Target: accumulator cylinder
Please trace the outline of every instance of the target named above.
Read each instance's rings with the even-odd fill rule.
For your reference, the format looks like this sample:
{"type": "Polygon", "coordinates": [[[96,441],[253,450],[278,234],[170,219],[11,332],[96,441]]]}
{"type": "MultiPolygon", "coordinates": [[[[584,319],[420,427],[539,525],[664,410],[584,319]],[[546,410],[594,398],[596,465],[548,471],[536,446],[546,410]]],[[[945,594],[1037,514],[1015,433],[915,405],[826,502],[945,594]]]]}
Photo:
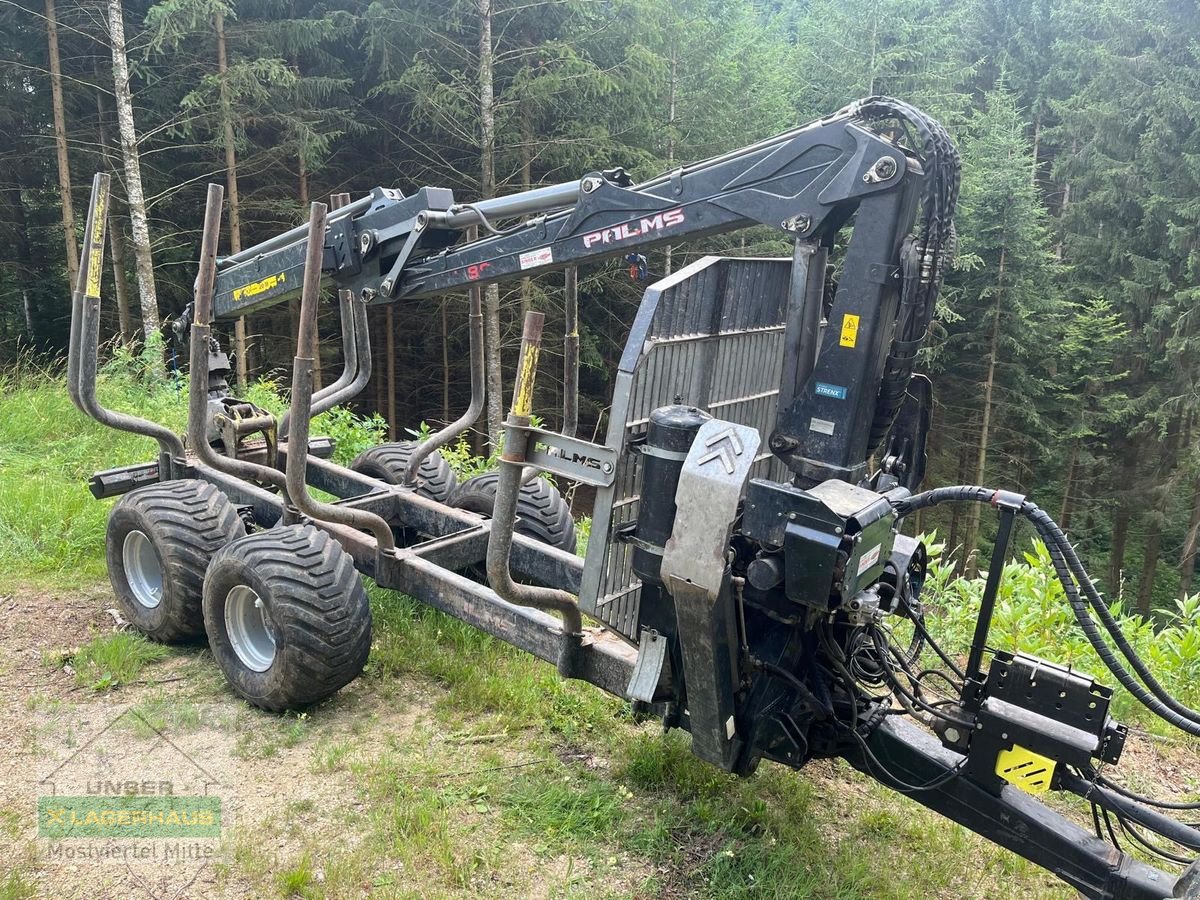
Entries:
{"type": "Polygon", "coordinates": [[[699,429],[711,416],[698,408],[680,405],[658,407],[650,414],[646,442],[641,448],[642,464],[642,485],[632,561],[633,572],[644,582],[658,586],[662,585],[661,566],[663,549],[673,530],[676,513],[675,495],[684,461],[699,429]]]}

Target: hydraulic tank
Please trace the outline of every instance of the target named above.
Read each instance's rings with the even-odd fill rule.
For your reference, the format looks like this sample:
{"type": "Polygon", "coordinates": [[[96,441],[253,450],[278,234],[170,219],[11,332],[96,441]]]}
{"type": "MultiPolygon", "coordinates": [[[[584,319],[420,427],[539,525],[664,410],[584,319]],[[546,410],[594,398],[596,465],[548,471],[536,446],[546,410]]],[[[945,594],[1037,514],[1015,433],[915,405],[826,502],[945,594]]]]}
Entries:
{"type": "Polygon", "coordinates": [[[675,497],[682,466],[698,430],[712,416],[695,407],[673,405],[658,408],[650,413],[646,442],[641,448],[643,475],[632,562],[633,572],[645,583],[662,585],[660,572],[663,549],[672,532],[676,513],[675,497]]]}

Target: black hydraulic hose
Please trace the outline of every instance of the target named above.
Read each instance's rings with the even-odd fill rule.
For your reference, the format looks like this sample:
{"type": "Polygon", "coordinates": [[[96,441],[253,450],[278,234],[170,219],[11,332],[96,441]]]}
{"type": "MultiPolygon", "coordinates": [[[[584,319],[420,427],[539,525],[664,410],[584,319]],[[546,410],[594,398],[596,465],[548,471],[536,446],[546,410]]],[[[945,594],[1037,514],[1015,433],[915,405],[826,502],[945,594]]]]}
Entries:
{"type": "MultiPolygon", "coordinates": [[[[1061,529],[1044,511],[1030,501],[1024,501],[1018,511],[1031,521],[1038,533],[1046,542],[1054,567],[1078,622],[1088,640],[1108,669],[1135,698],[1158,716],[1188,734],[1200,736],[1200,713],[1184,705],[1171,696],[1153,676],[1120,629],[1061,529]],[[1079,592],[1072,575],[1076,576],[1088,599],[1122,653],[1145,682],[1145,687],[1134,678],[1106,643],[1079,592]]],[[[950,502],[972,502],[991,503],[998,495],[997,491],[985,487],[964,485],[930,490],[905,499],[896,504],[897,513],[903,517],[917,510],[950,502]]]]}
{"type": "Polygon", "coordinates": [[[1140,794],[1129,789],[1093,772],[1089,771],[1084,773],[1094,778],[1099,784],[1134,801],[1145,805],[1159,808],[1180,811],[1193,811],[1200,810],[1200,802],[1166,801],[1140,794]]]}
{"type": "Polygon", "coordinates": [[[1117,793],[1085,779],[1062,766],[1058,775],[1061,787],[1122,817],[1147,827],[1157,834],[1191,850],[1200,851],[1200,831],[1145,807],[1117,793]]]}
{"type": "Polygon", "coordinates": [[[810,708],[822,714],[819,718],[831,717],[833,713],[831,697],[822,702],[808,686],[795,675],[786,669],[777,665],[755,657],[751,657],[751,666],[764,672],[769,675],[779,678],[787,682],[810,708]]]}

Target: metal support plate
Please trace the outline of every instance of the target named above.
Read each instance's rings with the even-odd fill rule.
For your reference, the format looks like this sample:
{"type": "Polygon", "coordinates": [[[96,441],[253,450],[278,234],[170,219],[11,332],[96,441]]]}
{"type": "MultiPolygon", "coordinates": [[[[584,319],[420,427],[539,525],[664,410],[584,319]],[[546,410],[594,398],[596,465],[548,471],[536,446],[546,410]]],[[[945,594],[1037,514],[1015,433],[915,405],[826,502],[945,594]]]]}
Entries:
{"type": "Polygon", "coordinates": [[[684,680],[694,754],[729,771],[739,745],[734,716],[734,695],[738,684],[736,612],[728,577],[727,551],[738,508],[761,441],[754,428],[714,419],[701,426],[685,461],[676,494],[677,515],[672,533],[663,550],[662,574],[675,601],[684,680]]]}
{"type": "Polygon", "coordinates": [[[662,572],[664,576],[678,578],[714,594],[719,591],[727,565],[726,554],[737,510],[760,444],[760,437],[756,429],[723,420],[713,419],[701,426],[684,463],[676,495],[677,511],[674,528],[663,552],[662,572]]]}

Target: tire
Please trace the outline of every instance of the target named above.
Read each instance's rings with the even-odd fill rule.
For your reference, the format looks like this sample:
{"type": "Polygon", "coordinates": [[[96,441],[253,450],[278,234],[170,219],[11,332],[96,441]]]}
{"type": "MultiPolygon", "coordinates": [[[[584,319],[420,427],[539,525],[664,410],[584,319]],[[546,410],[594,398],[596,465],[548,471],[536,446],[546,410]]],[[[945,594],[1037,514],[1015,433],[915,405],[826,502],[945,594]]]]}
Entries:
{"type": "MultiPolygon", "coordinates": [[[[413,451],[417,446],[415,442],[407,442],[383,444],[369,449],[358,455],[350,464],[350,468],[357,472],[383,481],[390,484],[403,485],[405,472],[413,451]]],[[[457,486],[454,473],[439,451],[435,451],[423,461],[418,471],[416,491],[423,496],[441,503],[448,503],[457,486]]]]}
{"type": "MultiPolygon", "coordinates": [[[[577,541],[574,521],[569,507],[556,487],[544,478],[537,477],[522,486],[518,499],[515,531],[570,553],[576,553],[577,541]]],[[[499,472],[491,471],[468,479],[458,485],[449,505],[491,517],[494,508],[499,472]]]]}
{"type": "Polygon", "coordinates": [[[213,485],[197,480],[175,480],[138,488],[124,495],[109,513],[106,535],[106,563],[117,603],[124,618],[151,639],[168,644],[204,634],[202,607],[203,580],[211,559],[221,548],[245,534],[245,527],[231,501],[213,485]]]}
{"type": "Polygon", "coordinates": [[[262,530],[229,544],[212,559],[204,584],[204,619],[213,656],[234,692],[256,706],[272,712],[298,708],[324,700],[358,677],[367,661],[371,640],[371,617],[367,594],[350,556],[326,533],[308,524],[262,530]]]}

